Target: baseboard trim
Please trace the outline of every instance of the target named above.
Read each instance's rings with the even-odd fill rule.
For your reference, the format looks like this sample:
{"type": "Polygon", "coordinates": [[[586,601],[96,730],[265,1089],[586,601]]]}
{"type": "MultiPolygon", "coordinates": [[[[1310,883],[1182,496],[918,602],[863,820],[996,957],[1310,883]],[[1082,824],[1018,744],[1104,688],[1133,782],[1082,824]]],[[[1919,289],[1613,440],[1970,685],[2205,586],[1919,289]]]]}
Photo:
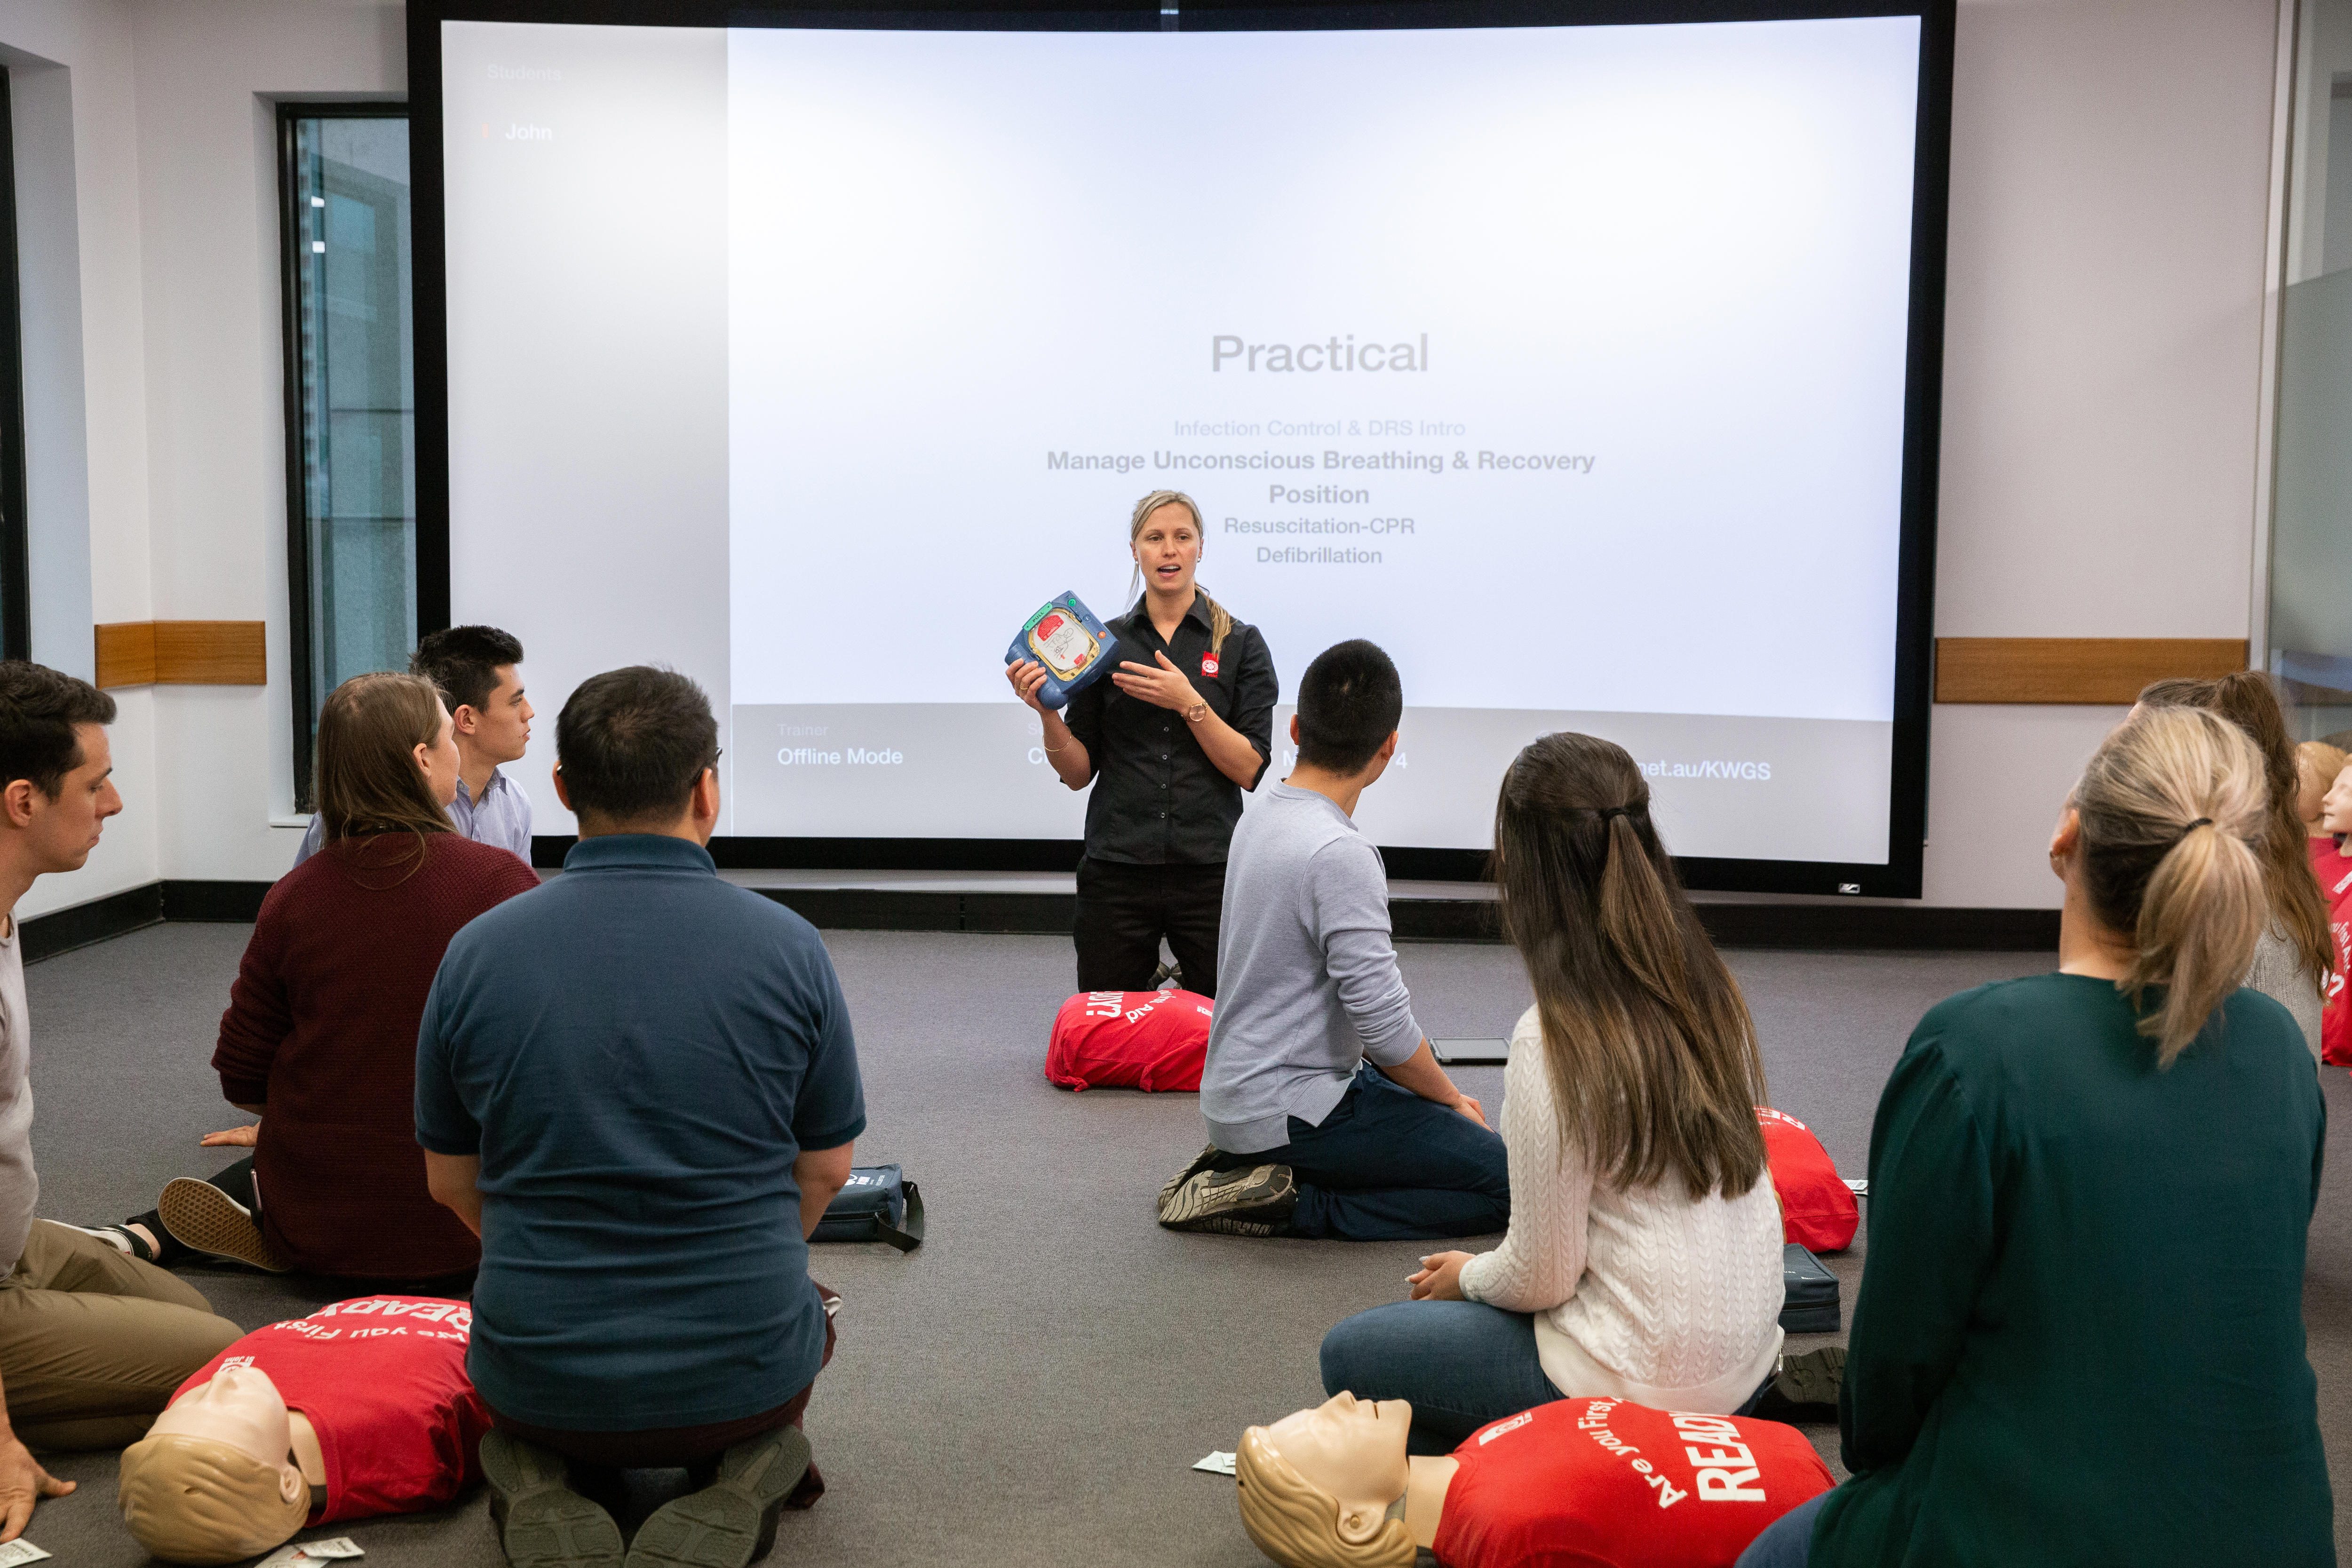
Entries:
{"type": "MultiPolygon", "coordinates": [[[[1701,920],[1717,943],[1727,948],[1799,950],[1904,950],[2053,951],[2059,915],[2051,910],[1713,902],[1697,905],[1701,920]]],[[[819,929],[1068,935],[1076,919],[1076,898],[1069,894],[764,887],[752,890],[798,912],[819,929]]],[[[25,958],[30,963],[163,922],[254,921],[271,883],[169,879],[24,921],[25,958]]],[[[1393,932],[1402,941],[1500,942],[1498,908],[1492,900],[1395,899],[1390,903],[1393,932]]]]}
{"type": "MultiPolygon", "coordinates": [[[[2017,951],[2055,950],[2057,910],[1752,903],[1698,904],[1700,919],[1717,943],[1728,948],[1913,951],[1928,950],[2017,951]]],[[[1014,933],[1066,935],[1075,921],[1076,900],[1073,895],[761,887],[751,889],[800,913],[820,929],[1014,933]]],[[[1390,910],[1394,936],[1401,941],[1494,942],[1502,942],[1497,906],[1492,900],[1391,899],[1390,910]]]]}
{"type": "Polygon", "coordinates": [[[22,923],[23,960],[29,963],[89,945],[163,921],[163,883],[149,883],[73,907],[25,920],[22,923]]]}
{"type": "Polygon", "coordinates": [[[273,882],[187,879],[167,879],[162,883],[164,921],[172,922],[249,922],[256,920],[273,882]]]}

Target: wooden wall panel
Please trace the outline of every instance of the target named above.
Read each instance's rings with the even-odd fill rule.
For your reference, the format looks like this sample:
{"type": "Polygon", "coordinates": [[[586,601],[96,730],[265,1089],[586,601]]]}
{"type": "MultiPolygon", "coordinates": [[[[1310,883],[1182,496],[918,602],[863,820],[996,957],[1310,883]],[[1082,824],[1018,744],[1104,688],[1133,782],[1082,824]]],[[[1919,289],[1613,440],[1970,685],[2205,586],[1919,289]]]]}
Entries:
{"type": "Polygon", "coordinates": [[[2247,668],[2245,639],[2143,638],[1986,638],[1948,637],[1937,639],[1936,703],[2129,705],[2145,686],[2159,679],[2177,677],[2210,678],[2247,668]]]}
{"type": "Polygon", "coordinates": [[[146,684],[262,685],[267,681],[265,625],[258,621],[159,621],[100,625],[96,627],[98,686],[104,688],[146,684]]]}
{"type": "Polygon", "coordinates": [[[102,689],[148,684],[155,681],[154,622],[102,624],[96,626],[96,685],[102,689]]]}

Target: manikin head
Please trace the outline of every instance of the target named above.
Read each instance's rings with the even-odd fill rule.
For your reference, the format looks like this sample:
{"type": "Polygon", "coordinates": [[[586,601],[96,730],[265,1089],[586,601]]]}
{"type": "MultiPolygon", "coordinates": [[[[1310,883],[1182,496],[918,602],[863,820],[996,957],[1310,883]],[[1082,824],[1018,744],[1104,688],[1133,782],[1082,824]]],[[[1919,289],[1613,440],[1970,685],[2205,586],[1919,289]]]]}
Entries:
{"type": "Polygon", "coordinates": [[[1391,1511],[1408,1489],[1407,1446],[1412,1409],[1406,1401],[1360,1401],[1344,1391],[1319,1406],[1296,1413],[1270,1426],[1245,1429],[1236,1458],[1240,1511],[1245,1530],[1260,1549],[1284,1568],[1411,1568],[1417,1552],[1406,1523],[1391,1511]]]}
{"type": "Polygon", "coordinates": [[[2324,797],[2349,760],[2342,750],[2324,742],[2305,742],[2296,748],[2298,773],[2297,814],[2308,835],[2317,837],[2325,831],[2321,826],[2324,797]]]}
{"type": "Polygon", "coordinates": [[[147,1437],[123,1451],[117,1502],[134,1537],[151,1554],[168,1562],[198,1565],[232,1563],[270,1550],[289,1539],[304,1525],[310,1511],[309,1486],[290,1456],[289,1419],[284,1401],[268,1375],[253,1366],[230,1364],[179,1398],[157,1418],[147,1437]]]}

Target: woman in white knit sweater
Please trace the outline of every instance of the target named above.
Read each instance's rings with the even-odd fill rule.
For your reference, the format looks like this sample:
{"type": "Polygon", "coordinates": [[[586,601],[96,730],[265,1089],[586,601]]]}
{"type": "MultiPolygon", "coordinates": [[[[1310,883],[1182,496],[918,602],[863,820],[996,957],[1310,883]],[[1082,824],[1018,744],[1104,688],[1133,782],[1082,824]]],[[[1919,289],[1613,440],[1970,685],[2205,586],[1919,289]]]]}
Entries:
{"type": "Polygon", "coordinates": [[[1648,786],[1622,748],[1594,737],[1559,732],[1528,745],[1506,774],[1497,810],[1495,865],[1506,931],[1525,961],[1537,999],[1511,1038],[1501,1122],[1509,1159],[1511,1220],[1503,1246],[1486,1254],[1435,1253],[1411,1279],[1412,1300],[1357,1314],[1328,1333],[1320,1352],[1326,1392],[1412,1403],[1413,1451],[1446,1453],[1480,1426],[1556,1398],[1609,1395],[1677,1412],[1743,1413],[1773,1374],[1781,1342],[1782,1230],[1753,1106],[1767,1102],[1752,1022],[1737,986],[1699,924],[1650,820],[1648,786]]]}

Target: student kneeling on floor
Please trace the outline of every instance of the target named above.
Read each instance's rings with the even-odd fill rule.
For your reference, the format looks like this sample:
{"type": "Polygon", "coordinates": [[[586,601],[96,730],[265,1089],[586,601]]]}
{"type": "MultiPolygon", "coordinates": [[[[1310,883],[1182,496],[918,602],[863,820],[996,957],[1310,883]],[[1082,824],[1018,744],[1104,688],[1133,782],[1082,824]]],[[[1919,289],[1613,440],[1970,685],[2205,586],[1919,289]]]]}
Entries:
{"type": "Polygon", "coordinates": [[[557,793],[580,821],[562,877],[480,916],[452,940],[426,1003],[417,1044],[417,1130],[434,1193],[483,1237],[467,1367],[494,1422],[481,1455],[508,1557],[519,1568],[618,1563],[619,1529],[589,1492],[612,1495],[621,1469],[683,1468],[702,1489],[667,1503],[638,1530],[627,1563],[740,1568],[769,1549],[780,1507],[810,1502],[823,1489],[797,1429],[834,1339],[825,1292],[808,1278],[806,1237],[846,1180],[866,1113],[850,1021],[832,965],[813,927],[783,907],[721,880],[705,847],[719,815],[717,731],[705,694],[683,675],[633,667],[583,681],[557,719],[557,793]]]}
{"type": "Polygon", "coordinates": [[[1351,819],[1358,801],[1394,756],[1402,706],[1400,678],[1387,654],[1367,640],[1327,648],[1305,671],[1291,731],[1298,764],[1235,829],[1228,858],[1219,950],[1220,995],[1201,1086],[1212,1145],[1161,1192],[1160,1223],[1174,1229],[1372,1240],[1432,1238],[1501,1232],[1509,1221],[1509,1187],[1504,1142],[1486,1125],[1480,1104],[1452,1084],[1414,1018],[1391,942],[1384,866],[1351,819]]]}

